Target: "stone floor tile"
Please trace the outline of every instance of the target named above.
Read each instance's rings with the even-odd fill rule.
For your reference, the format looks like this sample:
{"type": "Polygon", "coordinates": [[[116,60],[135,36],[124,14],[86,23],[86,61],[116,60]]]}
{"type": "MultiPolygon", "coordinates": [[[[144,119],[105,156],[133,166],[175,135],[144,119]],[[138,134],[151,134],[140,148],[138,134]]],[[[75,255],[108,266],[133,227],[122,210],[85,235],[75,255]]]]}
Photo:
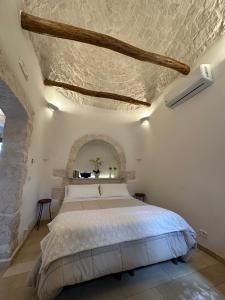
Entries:
{"type": "Polygon", "coordinates": [[[221,294],[225,296],[225,283],[224,283],[222,284],[221,284],[217,286],[216,285],[216,290],[220,292],[221,294]]]}
{"type": "Polygon", "coordinates": [[[33,268],[35,261],[29,261],[29,262],[14,264],[8,268],[6,272],[5,272],[3,276],[4,278],[6,277],[13,276],[19,274],[28,272],[33,268]]]}
{"type": "Polygon", "coordinates": [[[218,261],[209,255],[204,252],[199,250],[200,249],[195,249],[197,250],[194,250],[192,255],[189,261],[188,260],[188,264],[196,270],[197,270],[213,265],[218,263],[218,261]]]}
{"type": "Polygon", "coordinates": [[[133,296],[134,295],[142,292],[148,289],[152,288],[165,282],[167,282],[171,280],[171,279],[167,273],[161,269],[159,265],[153,265],[148,267],[135,271],[135,276],[132,277],[128,274],[124,274],[120,282],[122,291],[125,297],[133,296]]]}
{"type": "Polygon", "coordinates": [[[195,268],[194,268],[187,263],[179,263],[176,265],[171,262],[172,261],[168,261],[159,264],[160,268],[164,271],[173,279],[175,279],[184,276],[188,275],[196,271],[195,268]]]}
{"type": "Polygon", "coordinates": [[[26,287],[24,288],[8,289],[7,292],[4,293],[4,298],[1,299],[8,300],[38,300],[38,298],[36,294],[36,291],[32,288],[26,287]]]}
{"type": "Polygon", "coordinates": [[[111,277],[107,277],[100,279],[96,280],[80,285],[68,287],[64,289],[61,293],[56,299],[59,300],[65,299],[66,300],[72,299],[76,296],[76,300],[112,300],[116,299],[119,300],[124,298],[120,286],[118,282],[115,278],[111,277]]]}
{"type": "Polygon", "coordinates": [[[23,273],[18,275],[6,277],[1,279],[0,282],[0,291],[4,291],[10,289],[15,289],[25,287],[27,286],[27,283],[28,273],[23,273]]]}
{"type": "MultiPolygon", "coordinates": [[[[186,276],[182,277],[181,277],[172,281],[161,285],[157,287],[156,288],[161,295],[164,299],[171,300],[188,300],[192,299],[194,300],[215,299],[213,298],[212,297],[212,284],[200,274],[196,273],[193,273],[186,276]]],[[[214,298],[217,299],[219,298],[214,298]]]]}
{"type": "Polygon", "coordinates": [[[46,225],[42,225],[38,231],[34,228],[29,235],[22,248],[17,254],[13,260],[12,264],[15,264],[27,262],[34,260],[36,260],[40,254],[41,250],[40,245],[41,240],[47,235],[48,231],[48,229],[46,225]]]}
{"type": "Polygon", "coordinates": [[[0,271],[0,281],[2,277],[3,276],[7,269],[8,268],[3,267],[5,268],[1,268],[0,271]]]}
{"type": "Polygon", "coordinates": [[[203,276],[215,286],[220,284],[225,283],[225,265],[221,263],[217,263],[216,265],[213,265],[204,269],[200,270],[199,269],[199,273],[203,276]]]}
{"type": "Polygon", "coordinates": [[[124,299],[129,300],[165,300],[162,296],[158,291],[156,288],[152,288],[150,289],[149,289],[143,292],[144,293],[139,293],[133,296],[126,298],[124,299]]]}
{"type": "Polygon", "coordinates": [[[216,287],[213,288],[209,290],[209,296],[212,297],[207,299],[216,300],[225,300],[225,294],[222,292],[216,287]]]}
{"type": "Polygon", "coordinates": [[[38,257],[40,255],[40,251],[26,252],[28,251],[23,251],[19,253],[18,254],[13,261],[13,264],[23,263],[31,261],[35,261],[38,257]]]}

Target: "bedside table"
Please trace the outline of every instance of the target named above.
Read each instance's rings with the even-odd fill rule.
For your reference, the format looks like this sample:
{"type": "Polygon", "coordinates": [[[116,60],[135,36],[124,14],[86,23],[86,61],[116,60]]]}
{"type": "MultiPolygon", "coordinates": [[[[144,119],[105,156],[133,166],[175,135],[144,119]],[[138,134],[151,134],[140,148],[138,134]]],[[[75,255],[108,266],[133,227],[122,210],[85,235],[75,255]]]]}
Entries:
{"type": "Polygon", "coordinates": [[[43,209],[44,205],[48,204],[46,205],[48,205],[49,213],[50,221],[52,220],[51,211],[51,207],[52,199],[50,198],[43,198],[45,199],[41,199],[38,201],[39,209],[38,217],[36,225],[38,231],[40,225],[43,209]]]}
{"type": "Polygon", "coordinates": [[[134,199],[135,198],[141,201],[145,202],[146,196],[144,193],[135,193],[134,195],[134,199]]]}

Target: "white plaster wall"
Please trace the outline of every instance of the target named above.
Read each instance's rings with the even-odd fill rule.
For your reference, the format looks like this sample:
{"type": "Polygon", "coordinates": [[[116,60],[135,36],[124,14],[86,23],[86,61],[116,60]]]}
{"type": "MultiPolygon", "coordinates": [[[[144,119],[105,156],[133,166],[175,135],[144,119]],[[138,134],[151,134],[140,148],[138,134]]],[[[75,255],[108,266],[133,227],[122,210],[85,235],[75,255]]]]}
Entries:
{"type": "MultiPolygon", "coordinates": [[[[200,243],[225,258],[225,136],[225,101],[224,97],[225,91],[225,36],[210,49],[206,53],[199,62],[204,63],[211,63],[213,67],[215,76],[215,84],[190,100],[172,110],[167,108],[164,104],[163,95],[153,104],[150,120],[150,126],[145,128],[146,151],[145,156],[145,170],[144,175],[146,187],[150,202],[177,211],[183,215],[197,231],[201,228],[208,232],[208,239],[199,238],[200,243]]],[[[176,88],[176,82],[167,89],[176,88]]]]}
{"type": "MultiPolygon", "coordinates": [[[[43,139],[45,128],[48,122],[49,117],[44,108],[44,100],[42,78],[41,71],[32,45],[29,39],[27,32],[23,31],[20,26],[20,11],[23,5],[23,0],[8,0],[0,2],[0,51],[6,63],[16,80],[15,87],[19,85],[22,89],[26,99],[35,113],[33,117],[33,130],[31,139],[31,143],[29,151],[29,157],[27,166],[28,170],[26,182],[24,187],[21,211],[21,219],[19,231],[19,239],[22,240],[24,232],[32,225],[35,219],[37,201],[40,195],[40,184],[42,169],[42,156],[44,140],[43,139]],[[23,60],[29,77],[28,80],[25,80],[18,63],[21,58],[23,60]],[[33,157],[35,161],[33,165],[30,162],[33,157]]],[[[18,98],[19,96],[16,87],[13,91],[18,98]]]]}
{"type": "Polygon", "coordinates": [[[41,187],[42,175],[44,171],[43,153],[44,149],[44,135],[48,121],[48,116],[45,110],[41,110],[35,114],[33,124],[33,130],[31,140],[31,144],[29,149],[27,166],[28,170],[25,185],[24,183],[21,211],[21,218],[20,223],[19,238],[22,239],[24,234],[26,234],[27,230],[30,230],[36,220],[37,208],[37,202],[41,197],[41,187]]]}
{"type": "Polygon", "coordinates": [[[66,165],[71,147],[76,140],[87,134],[100,134],[109,136],[119,143],[123,149],[127,160],[127,170],[137,170],[136,179],[128,182],[129,189],[131,193],[138,191],[142,191],[143,187],[140,174],[143,167],[142,162],[138,162],[137,159],[143,156],[143,136],[139,134],[142,130],[138,121],[139,116],[143,111],[137,113],[119,112],[98,108],[76,105],[67,100],[61,95],[54,91],[54,89],[46,88],[46,98],[50,101],[59,106],[61,110],[52,113],[52,119],[48,126],[45,141],[45,177],[43,177],[41,190],[43,197],[50,196],[52,187],[60,187],[61,183],[61,179],[53,176],[53,169],[66,169],[66,165]]]}

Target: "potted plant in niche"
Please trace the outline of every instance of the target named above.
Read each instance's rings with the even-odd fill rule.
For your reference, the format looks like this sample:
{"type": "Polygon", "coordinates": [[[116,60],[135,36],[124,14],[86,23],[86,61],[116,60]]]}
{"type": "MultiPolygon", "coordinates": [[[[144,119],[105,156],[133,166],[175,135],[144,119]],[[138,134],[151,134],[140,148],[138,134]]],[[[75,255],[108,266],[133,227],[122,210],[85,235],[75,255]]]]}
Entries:
{"type": "Polygon", "coordinates": [[[103,162],[98,156],[96,159],[91,159],[90,162],[92,162],[94,165],[94,169],[93,171],[95,178],[99,178],[100,174],[100,168],[99,170],[100,166],[104,163],[103,162]]]}

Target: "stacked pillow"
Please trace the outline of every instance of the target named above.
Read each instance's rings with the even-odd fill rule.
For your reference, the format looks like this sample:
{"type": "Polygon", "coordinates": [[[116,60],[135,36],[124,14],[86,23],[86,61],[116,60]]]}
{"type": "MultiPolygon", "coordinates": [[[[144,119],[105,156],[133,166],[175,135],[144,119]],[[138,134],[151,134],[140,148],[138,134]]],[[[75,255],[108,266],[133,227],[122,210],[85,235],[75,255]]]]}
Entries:
{"type": "Polygon", "coordinates": [[[65,191],[65,198],[70,199],[74,199],[79,198],[77,199],[84,198],[97,198],[100,196],[99,189],[99,185],[97,184],[90,184],[88,185],[70,185],[66,186],[65,191]]]}
{"type": "Polygon", "coordinates": [[[120,183],[118,184],[103,184],[99,185],[97,184],[93,184],[85,185],[87,184],[79,185],[69,185],[65,187],[65,201],[69,201],[71,200],[76,201],[76,199],[88,199],[96,199],[116,197],[130,197],[130,195],[127,189],[127,185],[124,183],[120,183]]]}
{"type": "Polygon", "coordinates": [[[127,189],[127,185],[125,183],[122,183],[118,184],[101,184],[100,187],[100,191],[101,197],[129,197],[130,195],[127,189]]]}

